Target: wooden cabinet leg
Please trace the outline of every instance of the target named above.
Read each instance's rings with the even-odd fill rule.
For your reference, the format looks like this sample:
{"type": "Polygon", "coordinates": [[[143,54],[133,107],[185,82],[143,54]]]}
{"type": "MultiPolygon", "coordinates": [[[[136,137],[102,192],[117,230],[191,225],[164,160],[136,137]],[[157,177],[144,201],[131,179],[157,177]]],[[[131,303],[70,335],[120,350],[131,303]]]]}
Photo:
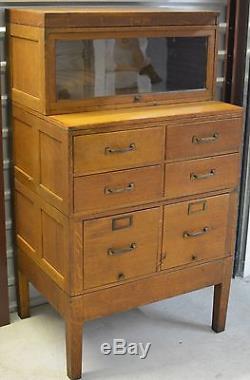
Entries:
{"type": "Polygon", "coordinates": [[[232,271],[232,260],[228,259],[230,260],[225,264],[224,281],[220,284],[214,286],[214,295],[213,310],[212,329],[218,333],[224,331],[225,329],[226,320],[228,304],[230,290],[232,271]]]}
{"type": "Polygon", "coordinates": [[[17,296],[18,310],[18,314],[21,319],[28,318],[30,315],[29,294],[29,283],[25,275],[20,271],[18,271],[18,281],[17,296]]]}
{"type": "Polygon", "coordinates": [[[83,325],[78,322],[77,323],[71,320],[65,322],[66,324],[66,341],[67,363],[67,373],[68,377],[72,380],[80,379],[82,375],[82,339],[83,325]]]}

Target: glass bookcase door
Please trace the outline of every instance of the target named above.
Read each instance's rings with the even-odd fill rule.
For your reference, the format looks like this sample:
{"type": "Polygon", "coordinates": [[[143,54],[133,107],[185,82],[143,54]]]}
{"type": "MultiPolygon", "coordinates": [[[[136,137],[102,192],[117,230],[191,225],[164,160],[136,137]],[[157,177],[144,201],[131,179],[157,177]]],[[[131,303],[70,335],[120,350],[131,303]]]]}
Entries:
{"type": "Polygon", "coordinates": [[[206,89],[207,85],[208,36],[199,36],[197,37],[150,37],[110,39],[56,40],[56,95],[57,101],[64,100],[80,100],[101,97],[110,97],[120,95],[125,95],[159,93],[191,91],[206,89]]]}

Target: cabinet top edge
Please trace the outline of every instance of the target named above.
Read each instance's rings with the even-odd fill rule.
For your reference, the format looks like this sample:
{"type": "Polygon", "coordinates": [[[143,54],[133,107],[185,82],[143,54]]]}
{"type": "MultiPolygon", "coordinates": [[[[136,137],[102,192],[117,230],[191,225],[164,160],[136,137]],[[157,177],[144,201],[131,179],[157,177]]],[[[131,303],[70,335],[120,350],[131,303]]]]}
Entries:
{"type": "Polygon", "coordinates": [[[216,25],[219,12],[212,11],[184,10],[161,7],[114,7],[110,8],[100,7],[78,8],[42,8],[14,8],[7,10],[8,23],[32,26],[44,28],[63,28],[70,27],[74,28],[88,26],[94,26],[98,27],[109,26],[163,26],[180,25],[184,26],[207,25],[216,25]]]}
{"type": "Polygon", "coordinates": [[[136,108],[131,108],[112,110],[94,111],[78,113],[54,115],[45,117],[50,122],[55,123],[67,129],[84,129],[93,128],[97,126],[131,122],[142,122],[143,120],[150,121],[168,121],[186,118],[194,120],[204,117],[222,115],[226,117],[242,117],[243,112],[243,108],[232,104],[215,101],[211,101],[207,102],[185,103],[165,106],[151,106],[136,108]]]}

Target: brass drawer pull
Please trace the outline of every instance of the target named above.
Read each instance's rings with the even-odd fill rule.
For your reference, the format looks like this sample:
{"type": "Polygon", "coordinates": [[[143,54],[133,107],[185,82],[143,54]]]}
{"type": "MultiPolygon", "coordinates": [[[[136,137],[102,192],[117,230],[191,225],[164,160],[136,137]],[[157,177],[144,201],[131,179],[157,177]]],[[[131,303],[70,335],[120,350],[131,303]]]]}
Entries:
{"type": "Polygon", "coordinates": [[[130,192],[134,191],[135,187],[134,183],[129,183],[126,187],[116,188],[111,188],[107,186],[104,189],[104,193],[107,194],[115,194],[119,193],[130,192]]]}
{"type": "Polygon", "coordinates": [[[208,173],[201,174],[191,173],[190,175],[190,179],[193,180],[199,180],[206,179],[212,177],[216,175],[216,171],[215,169],[211,169],[208,173]]]}
{"type": "Polygon", "coordinates": [[[192,231],[194,232],[187,231],[183,232],[183,238],[193,238],[201,236],[209,232],[209,227],[205,226],[202,230],[198,231],[192,231]]]}
{"type": "Polygon", "coordinates": [[[107,250],[107,254],[110,256],[115,256],[120,255],[134,251],[137,247],[136,243],[131,243],[130,245],[125,247],[119,248],[110,248],[107,250]]]}
{"type": "Polygon", "coordinates": [[[131,152],[136,150],[136,146],[135,143],[131,143],[128,147],[124,148],[116,148],[106,147],[105,149],[105,153],[106,155],[111,154],[115,154],[131,152]]]}
{"type": "Polygon", "coordinates": [[[219,138],[219,133],[215,132],[212,136],[206,137],[193,136],[192,141],[193,144],[201,144],[212,143],[218,140],[219,138]]]}

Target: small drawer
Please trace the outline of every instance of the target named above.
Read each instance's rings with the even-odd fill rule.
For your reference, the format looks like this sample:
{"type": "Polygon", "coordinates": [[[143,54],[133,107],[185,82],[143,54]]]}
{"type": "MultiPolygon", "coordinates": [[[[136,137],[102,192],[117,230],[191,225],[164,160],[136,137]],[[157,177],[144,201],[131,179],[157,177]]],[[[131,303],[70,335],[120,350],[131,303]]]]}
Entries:
{"type": "Polygon", "coordinates": [[[156,271],[161,213],[160,207],[147,210],[134,212],[95,220],[86,221],[84,224],[84,288],[87,289],[121,281],[147,274],[156,271]]]}
{"type": "Polygon", "coordinates": [[[151,167],[143,168],[88,176],[80,177],[74,179],[74,212],[101,210],[104,210],[126,206],[130,206],[134,204],[139,204],[158,200],[163,198],[163,166],[153,166],[151,167]]]}
{"type": "Polygon", "coordinates": [[[168,127],[167,134],[167,146],[166,153],[168,161],[190,158],[206,157],[214,155],[237,152],[239,151],[241,145],[242,125],[242,119],[233,119],[229,120],[203,123],[196,125],[188,125],[168,127]]]}
{"type": "Polygon", "coordinates": [[[164,128],[158,127],[153,128],[148,128],[115,132],[80,136],[74,137],[74,174],[78,175],[108,171],[150,165],[160,163],[164,157],[164,128]]]}
{"type": "Polygon", "coordinates": [[[239,154],[231,154],[228,155],[203,159],[186,161],[166,164],[165,187],[165,195],[167,199],[196,194],[203,193],[215,190],[233,188],[237,186],[240,173],[240,158],[239,154]]]}
{"type": "Polygon", "coordinates": [[[163,251],[164,258],[162,269],[165,269],[194,262],[201,260],[207,260],[215,258],[222,257],[226,254],[225,249],[227,230],[229,203],[230,196],[228,194],[199,200],[186,202],[165,206],[164,211],[163,251]]]}

